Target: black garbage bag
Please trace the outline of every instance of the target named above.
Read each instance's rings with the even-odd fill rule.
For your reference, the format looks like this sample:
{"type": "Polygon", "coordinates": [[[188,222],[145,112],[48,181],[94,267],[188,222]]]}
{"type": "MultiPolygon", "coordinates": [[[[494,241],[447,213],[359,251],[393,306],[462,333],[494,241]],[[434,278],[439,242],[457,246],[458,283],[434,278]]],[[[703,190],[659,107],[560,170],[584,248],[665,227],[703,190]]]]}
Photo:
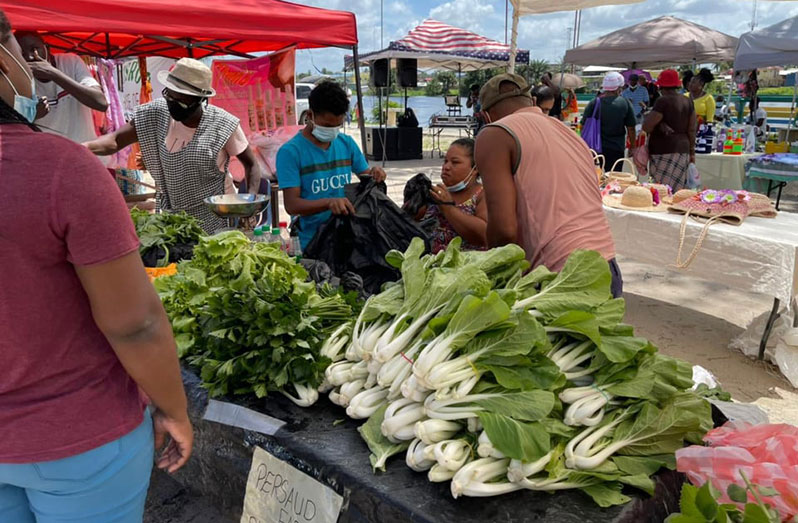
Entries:
{"type": "Polygon", "coordinates": [[[414,237],[422,237],[429,252],[429,238],[387,195],[385,183],[376,183],[371,177],[364,177],[360,183],[346,185],[345,195],[352,203],[356,211],[353,216],[333,216],[319,228],[303,253],[304,257],[325,262],[331,267],[335,275],[341,276],[348,272],[354,272],[362,278],[364,291],[370,294],[377,293],[385,282],[399,280],[400,273],[385,261],[385,255],[392,249],[405,251],[414,237]]]}
{"type": "Polygon", "coordinates": [[[430,194],[432,187],[432,181],[423,173],[419,173],[406,182],[403,192],[403,203],[402,208],[412,219],[416,218],[421,209],[429,205],[434,204],[430,194]]]}
{"type": "Polygon", "coordinates": [[[318,284],[330,283],[333,277],[333,273],[331,267],[326,263],[324,261],[306,258],[302,258],[299,263],[307,270],[309,279],[318,284]]]}
{"type": "Polygon", "coordinates": [[[153,267],[164,266],[170,263],[176,263],[183,260],[187,260],[193,258],[193,251],[196,243],[192,243],[176,244],[168,247],[168,260],[164,260],[167,256],[167,248],[160,246],[153,246],[141,254],[142,262],[145,267],[153,267]]]}

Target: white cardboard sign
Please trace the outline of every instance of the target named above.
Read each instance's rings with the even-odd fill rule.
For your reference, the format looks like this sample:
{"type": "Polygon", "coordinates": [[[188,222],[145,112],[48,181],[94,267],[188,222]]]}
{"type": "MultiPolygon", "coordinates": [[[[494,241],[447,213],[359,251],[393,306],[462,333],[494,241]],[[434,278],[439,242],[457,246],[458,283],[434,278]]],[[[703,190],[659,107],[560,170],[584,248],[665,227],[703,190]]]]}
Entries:
{"type": "Polygon", "coordinates": [[[332,489],[260,448],[256,446],[247,484],[241,523],[336,523],[344,499],[332,489]]]}

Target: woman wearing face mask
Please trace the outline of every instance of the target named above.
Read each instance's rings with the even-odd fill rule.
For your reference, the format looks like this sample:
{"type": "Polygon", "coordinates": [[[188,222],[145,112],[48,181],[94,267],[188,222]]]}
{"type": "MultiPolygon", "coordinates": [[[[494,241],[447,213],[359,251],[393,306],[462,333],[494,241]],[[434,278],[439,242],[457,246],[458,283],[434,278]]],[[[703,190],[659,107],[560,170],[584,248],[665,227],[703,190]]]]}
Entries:
{"type": "Polygon", "coordinates": [[[167,435],[172,439],[157,464],[173,473],[185,463],[191,453],[193,438],[172,330],[160,301],[145,272],[138,251],[139,242],[120,191],[101,163],[82,146],[63,137],[41,132],[33,124],[36,104],[31,73],[4,13],[0,9],[0,268],[0,361],[4,362],[0,385],[0,522],[93,521],[141,522],[153,461],[154,447],[162,446],[167,435]],[[143,390],[156,408],[151,415],[144,407],[138,390],[143,390]]]}
{"type": "Polygon", "coordinates": [[[455,140],[447,151],[441,173],[442,183],[432,188],[431,195],[436,204],[428,207],[422,219],[437,218],[438,225],[431,237],[433,254],[443,250],[455,237],[460,236],[463,241],[462,248],[469,250],[486,250],[487,209],[481,185],[477,180],[478,176],[474,159],[474,140],[467,138],[455,140]]]}
{"type": "Polygon", "coordinates": [[[162,93],[163,98],[138,107],[132,120],[115,132],[87,143],[87,147],[97,155],[110,155],[135,142],[140,144],[143,161],[159,188],[158,209],[168,211],[184,211],[197,218],[205,231],[211,233],[226,226],[226,221],[212,213],[202,201],[209,196],[224,194],[230,157],[236,156],[244,167],[249,193],[256,193],[260,185],[260,170],[237,118],[224,110],[206,103],[214,94],[211,70],[201,62],[185,57],[177,62],[172,70],[159,72],[159,81],[166,86],[162,93]]]}
{"type": "Polygon", "coordinates": [[[282,146],[278,152],[276,160],[277,175],[279,186],[283,191],[286,211],[295,218],[292,227],[298,227],[298,235],[303,251],[321,225],[326,222],[332,214],[342,215],[354,214],[354,207],[345,196],[344,186],[351,182],[352,174],[371,176],[378,182],[385,181],[385,171],[379,167],[369,167],[365,157],[352,138],[340,131],[349,108],[349,101],[345,91],[337,82],[325,81],[315,87],[308,96],[309,118],[305,128],[282,146]]]}

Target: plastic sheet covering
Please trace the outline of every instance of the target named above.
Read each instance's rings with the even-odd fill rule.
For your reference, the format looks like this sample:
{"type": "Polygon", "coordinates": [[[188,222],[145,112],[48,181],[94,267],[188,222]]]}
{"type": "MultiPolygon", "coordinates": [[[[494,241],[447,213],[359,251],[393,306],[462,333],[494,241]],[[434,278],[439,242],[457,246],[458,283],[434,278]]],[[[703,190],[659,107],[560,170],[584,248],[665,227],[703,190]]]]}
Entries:
{"type": "Polygon", "coordinates": [[[798,498],[795,487],[798,483],[798,428],[790,425],[751,425],[743,423],[729,423],[706,434],[704,440],[708,447],[692,446],[676,451],[677,470],[686,473],[692,484],[701,485],[709,480],[722,492],[721,502],[730,503],[725,491],[730,484],[745,485],[740,473],[741,469],[752,484],[763,487],[770,487],[779,492],[778,496],[762,498],[778,510],[783,520],[798,513],[798,498]]]}
{"type": "MultiPolygon", "coordinates": [[[[786,307],[796,294],[796,262],[798,250],[798,214],[780,213],[775,219],[747,218],[741,226],[734,226],[720,223],[711,225],[699,253],[686,272],[690,275],[733,287],[778,298],[786,307]]],[[[604,207],[619,255],[657,266],[674,269],[679,245],[680,227],[684,216],[675,214],[636,212],[604,207]]],[[[687,257],[693,248],[704,226],[704,222],[688,218],[683,257],[687,257]]]]}

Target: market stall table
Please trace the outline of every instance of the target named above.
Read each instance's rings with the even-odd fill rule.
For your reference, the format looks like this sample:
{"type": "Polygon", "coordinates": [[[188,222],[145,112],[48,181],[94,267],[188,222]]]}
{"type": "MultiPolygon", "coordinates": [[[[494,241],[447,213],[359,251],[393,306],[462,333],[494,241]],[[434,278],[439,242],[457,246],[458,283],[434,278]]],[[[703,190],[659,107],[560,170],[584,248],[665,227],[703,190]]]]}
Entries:
{"type": "MultiPolygon", "coordinates": [[[[189,413],[195,429],[194,451],[191,460],[174,477],[187,488],[200,492],[233,521],[239,520],[254,448],[258,447],[331,488],[345,498],[337,522],[342,523],[411,523],[457,522],[462,523],[508,522],[586,523],[590,522],[635,523],[642,521],[662,521],[669,513],[677,510],[682,476],[666,469],[656,476],[656,494],[651,497],[628,489],[632,501],[624,505],[601,509],[585,494],[575,491],[562,491],[554,494],[523,491],[490,498],[452,498],[449,482],[429,483],[426,473],[415,473],[404,464],[404,452],[388,461],[387,472],[374,475],[368,460],[369,450],[357,431],[358,421],[348,419],[343,409],[323,398],[309,408],[300,408],[278,394],[259,400],[253,397],[238,397],[235,405],[227,402],[210,402],[195,373],[184,368],[183,379],[189,401],[189,413]],[[257,430],[245,430],[218,420],[223,418],[238,426],[258,426],[257,430]]],[[[298,519],[302,521],[323,521],[319,519],[298,519]]]]}
{"type": "Polygon", "coordinates": [[[778,211],[783,188],[790,182],[798,181],[798,154],[788,153],[777,153],[773,154],[763,155],[748,161],[745,166],[746,176],[744,186],[746,190],[770,195],[773,190],[777,190],[776,208],[778,211]]]}
{"type": "MultiPolygon", "coordinates": [[[[760,346],[760,359],[763,355],[768,336],[782,303],[791,304],[798,290],[798,214],[781,213],[774,219],[748,217],[740,227],[717,222],[710,227],[697,256],[686,271],[692,276],[756,293],[765,294],[774,297],[774,304],[760,346]]],[[[604,207],[612,231],[617,253],[625,257],[654,265],[675,268],[679,246],[680,230],[684,218],[682,214],[636,212],[604,207]]],[[[688,257],[704,226],[704,222],[688,219],[682,258],[688,257]]]]}
{"type": "Polygon", "coordinates": [[[745,179],[745,167],[747,160],[759,154],[725,155],[721,153],[712,153],[710,154],[696,154],[696,161],[695,163],[701,178],[701,185],[708,189],[723,189],[742,190],[745,179]]]}

